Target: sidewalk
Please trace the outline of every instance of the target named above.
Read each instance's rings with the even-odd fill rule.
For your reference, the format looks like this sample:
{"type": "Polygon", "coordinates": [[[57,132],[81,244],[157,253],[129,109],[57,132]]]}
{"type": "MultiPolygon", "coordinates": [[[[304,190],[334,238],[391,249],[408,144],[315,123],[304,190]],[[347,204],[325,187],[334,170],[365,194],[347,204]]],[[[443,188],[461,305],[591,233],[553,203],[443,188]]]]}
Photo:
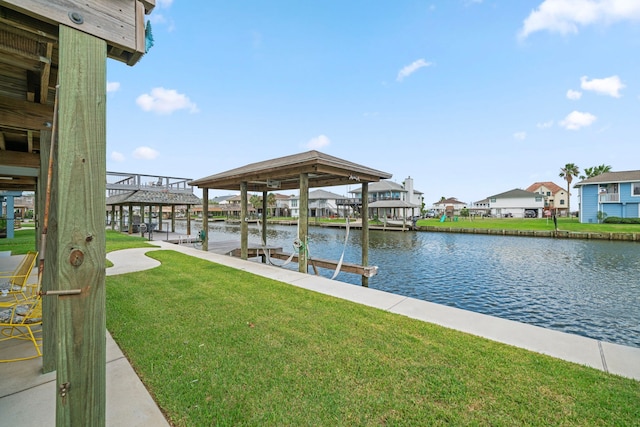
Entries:
{"type": "MultiPolygon", "coordinates": [[[[157,248],[137,248],[108,253],[107,258],[115,265],[106,270],[108,276],[153,268],[160,263],[144,255],[146,252],[161,249],[174,250],[191,256],[218,263],[307,289],[457,330],[619,375],[640,380],[640,348],[623,346],[458,309],[311,275],[219,254],[197,250],[190,246],[182,246],[160,241],[152,241],[157,248]]],[[[0,412],[2,425],[39,426],[55,426],[55,373],[41,374],[41,358],[28,361],[0,364],[0,412]]],[[[161,412],[114,341],[107,332],[106,426],[146,427],[169,426],[161,412]]],[[[32,345],[29,341],[17,345],[32,345]]]]}

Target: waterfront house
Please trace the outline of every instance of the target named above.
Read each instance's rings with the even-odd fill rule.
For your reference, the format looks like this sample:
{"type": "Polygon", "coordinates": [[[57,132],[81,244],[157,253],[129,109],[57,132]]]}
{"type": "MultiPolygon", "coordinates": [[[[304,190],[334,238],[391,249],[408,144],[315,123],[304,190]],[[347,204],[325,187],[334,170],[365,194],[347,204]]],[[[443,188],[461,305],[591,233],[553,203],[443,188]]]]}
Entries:
{"type": "Polygon", "coordinates": [[[511,217],[524,218],[527,211],[533,211],[533,217],[541,217],[545,204],[543,195],[536,193],[519,189],[515,189],[495,195],[488,197],[490,207],[491,215],[498,217],[511,217]]]}
{"type": "MultiPolygon", "coordinates": [[[[309,217],[324,217],[337,216],[343,212],[338,209],[337,200],[345,199],[345,197],[322,189],[312,191],[308,193],[308,201],[309,217]]],[[[293,196],[289,199],[292,218],[298,218],[300,215],[300,196],[293,196]]]]}
{"type": "MultiPolygon", "coordinates": [[[[379,217],[398,218],[403,219],[409,215],[413,216],[415,213],[419,213],[422,208],[424,199],[423,193],[415,189],[413,179],[409,176],[401,184],[388,180],[382,180],[378,182],[370,183],[368,188],[369,196],[368,198],[370,210],[370,215],[379,217]]],[[[357,199],[356,205],[360,205],[362,197],[361,195],[362,189],[359,188],[349,192],[357,199]]]]}
{"type": "Polygon", "coordinates": [[[640,218],[640,170],[635,171],[607,172],[597,176],[581,181],[574,185],[579,189],[580,208],[579,217],[581,223],[598,223],[598,212],[602,212],[600,219],[613,216],[624,218],[640,218]]]}
{"type": "Polygon", "coordinates": [[[569,195],[565,189],[558,185],[552,182],[537,182],[526,188],[526,191],[542,194],[544,196],[545,204],[544,208],[549,211],[549,215],[568,216],[568,204],[569,195]]]}
{"type": "Polygon", "coordinates": [[[467,203],[460,201],[454,197],[447,198],[443,198],[437,202],[433,203],[432,208],[437,211],[440,215],[445,214],[449,217],[455,216],[459,215],[461,209],[467,209],[467,203]]]}

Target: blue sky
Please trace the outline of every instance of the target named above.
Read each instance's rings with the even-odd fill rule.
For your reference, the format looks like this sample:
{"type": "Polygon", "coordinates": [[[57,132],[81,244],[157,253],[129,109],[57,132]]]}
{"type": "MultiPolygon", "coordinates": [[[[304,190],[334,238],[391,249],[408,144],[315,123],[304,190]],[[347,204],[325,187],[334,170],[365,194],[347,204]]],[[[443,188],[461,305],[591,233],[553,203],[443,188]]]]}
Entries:
{"type": "MultiPolygon", "coordinates": [[[[181,0],[158,0],[150,17],[155,45],[133,68],[113,60],[108,62],[107,127],[107,171],[199,178],[251,163],[313,149],[390,173],[399,184],[409,175],[429,205],[445,195],[470,203],[515,188],[524,188],[537,181],[552,181],[565,188],[566,182],[557,175],[566,163],[576,163],[581,169],[606,163],[616,171],[640,169],[640,2],[633,0],[406,0],[373,2],[364,0],[200,2],[181,0]]],[[[327,189],[342,195],[352,188],[338,187],[327,189]]],[[[211,191],[211,196],[228,194],[224,191],[211,191]]]]}

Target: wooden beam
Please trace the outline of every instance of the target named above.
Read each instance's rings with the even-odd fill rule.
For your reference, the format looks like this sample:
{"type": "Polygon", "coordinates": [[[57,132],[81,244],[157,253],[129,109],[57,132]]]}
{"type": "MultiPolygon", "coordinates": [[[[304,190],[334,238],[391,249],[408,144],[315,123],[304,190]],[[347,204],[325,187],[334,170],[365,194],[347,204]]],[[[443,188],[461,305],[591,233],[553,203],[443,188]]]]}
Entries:
{"type": "Polygon", "coordinates": [[[301,243],[298,250],[299,266],[299,271],[306,273],[308,272],[308,261],[306,245],[308,244],[308,213],[309,205],[308,201],[309,193],[309,181],[308,174],[302,173],[300,176],[300,191],[299,210],[298,233],[298,238],[301,243]]]}
{"type": "Polygon", "coordinates": [[[5,137],[3,132],[0,132],[0,150],[6,150],[6,146],[5,137]]]}
{"type": "MultiPolygon", "coordinates": [[[[372,277],[377,274],[378,268],[377,266],[366,266],[343,262],[341,266],[341,272],[360,275],[364,278],[372,277]]],[[[335,261],[311,257],[307,261],[317,268],[322,268],[332,270],[336,270],[339,261],[335,261]]],[[[269,256],[276,259],[285,260],[291,259],[292,262],[298,262],[298,256],[289,254],[274,250],[270,250],[269,256]]],[[[253,251],[251,255],[258,256],[261,250],[256,248],[253,251]]],[[[232,254],[237,257],[237,252],[233,250],[232,254]]]]}
{"type": "MultiPolygon", "coordinates": [[[[49,86],[49,82],[51,71],[51,60],[43,64],[40,81],[40,91],[39,102],[42,104],[46,104],[48,99],[49,86]]],[[[53,43],[46,43],[46,57],[51,58],[53,54],[53,43]]]]}
{"type": "Polygon", "coordinates": [[[140,3],[136,0],[50,0],[45,2],[41,0],[3,0],[3,5],[44,22],[56,25],[61,24],[94,36],[105,41],[111,46],[118,47],[127,53],[127,58],[113,58],[127,62],[129,57],[137,53],[137,49],[136,26],[138,22],[135,17],[140,3]]]}
{"type": "MultiPolygon", "coordinates": [[[[56,289],[58,278],[58,272],[56,263],[58,248],[57,242],[58,236],[58,202],[57,169],[53,168],[52,172],[46,235],[41,235],[39,239],[46,239],[44,254],[41,245],[38,246],[40,252],[39,256],[44,260],[44,267],[41,286],[43,291],[47,291],[56,289]]],[[[43,345],[43,373],[55,372],[57,361],[57,330],[56,326],[57,316],[57,300],[53,298],[44,298],[43,303],[43,323],[42,327],[43,345]]],[[[41,163],[38,189],[41,194],[38,212],[39,223],[40,227],[44,227],[44,220],[50,156],[53,156],[54,166],[57,162],[58,144],[54,146],[53,153],[51,149],[51,131],[43,131],[41,137],[46,138],[46,142],[41,145],[41,163]]],[[[44,233],[44,229],[40,228],[40,232],[44,233]]]]}
{"type": "MultiPolygon", "coordinates": [[[[361,189],[362,211],[361,215],[362,227],[362,251],[361,262],[363,266],[368,266],[369,232],[368,202],[369,193],[368,183],[364,182],[361,189]]],[[[368,276],[362,275],[361,285],[368,288],[368,276]]]]}
{"type": "MultiPolygon", "coordinates": [[[[81,295],[58,296],[57,315],[58,349],[56,383],[56,425],[105,426],[106,400],[105,396],[106,380],[105,250],[106,157],[106,43],[100,39],[61,24],[60,35],[58,140],[59,144],[57,168],[59,193],[58,202],[58,227],[56,264],[58,269],[57,285],[59,290],[81,290],[81,295]]],[[[114,2],[104,2],[110,8],[114,2]]]]}
{"type": "Polygon", "coordinates": [[[11,127],[19,129],[46,130],[50,125],[53,119],[53,106],[24,101],[17,100],[5,97],[0,97],[0,125],[7,127],[11,127]]]}
{"type": "Polygon", "coordinates": [[[243,181],[240,186],[241,196],[241,237],[241,259],[247,260],[248,256],[248,225],[247,221],[248,213],[248,205],[247,186],[247,182],[243,181]]]}
{"type": "Polygon", "coordinates": [[[203,208],[202,229],[206,232],[202,243],[202,250],[208,253],[208,215],[209,199],[208,201],[209,196],[208,189],[203,189],[203,193],[202,204],[203,208]]]}
{"type": "Polygon", "coordinates": [[[0,165],[5,166],[19,167],[23,167],[37,169],[40,167],[40,158],[38,154],[4,150],[0,150],[0,165]]]}

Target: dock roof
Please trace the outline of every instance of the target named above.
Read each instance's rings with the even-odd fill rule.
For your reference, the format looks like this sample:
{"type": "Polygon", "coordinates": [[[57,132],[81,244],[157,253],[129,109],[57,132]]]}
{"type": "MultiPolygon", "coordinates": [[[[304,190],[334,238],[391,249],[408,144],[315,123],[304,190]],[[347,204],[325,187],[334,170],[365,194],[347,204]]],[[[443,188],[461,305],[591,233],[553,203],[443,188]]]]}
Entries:
{"type": "Polygon", "coordinates": [[[247,190],[266,192],[274,190],[290,190],[300,188],[300,174],[307,173],[309,177],[309,188],[335,186],[366,182],[377,182],[383,179],[391,178],[391,174],[312,150],[310,151],[250,164],[206,177],[190,181],[189,185],[205,188],[216,189],[239,190],[241,182],[247,182],[247,190]]]}

